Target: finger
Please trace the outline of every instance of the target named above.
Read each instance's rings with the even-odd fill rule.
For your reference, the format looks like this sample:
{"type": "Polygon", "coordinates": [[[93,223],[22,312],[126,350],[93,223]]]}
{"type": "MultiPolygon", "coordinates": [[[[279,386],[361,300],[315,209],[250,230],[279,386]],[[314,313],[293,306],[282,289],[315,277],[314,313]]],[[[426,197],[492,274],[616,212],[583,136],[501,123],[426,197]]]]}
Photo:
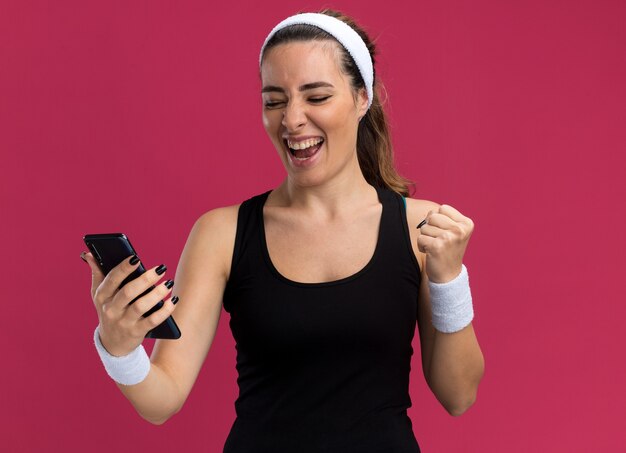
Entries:
{"type": "Polygon", "coordinates": [[[95,292],[98,287],[105,277],[98,264],[93,256],[91,252],[81,252],[81,258],[87,263],[90,268],[92,276],[91,291],[92,299],[94,298],[95,292]]]}
{"type": "Polygon", "coordinates": [[[450,205],[442,204],[439,209],[439,213],[440,213],[448,217],[457,222],[464,222],[467,218],[458,211],[458,210],[451,206],[450,205]]]}
{"type": "Polygon", "coordinates": [[[125,314],[136,321],[143,317],[144,314],[154,307],[158,303],[166,298],[172,289],[174,283],[173,280],[168,280],[158,285],[145,295],[136,300],[132,305],[127,305],[125,314]]]}
{"type": "Polygon", "coordinates": [[[450,229],[454,227],[456,223],[455,221],[446,215],[441,213],[433,212],[428,218],[428,225],[435,226],[445,230],[446,229],[450,229]]]}
{"type": "Polygon", "coordinates": [[[178,297],[176,296],[165,301],[164,300],[164,305],[158,310],[147,317],[140,320],[137,324],[146,332],[154,328],[159,325],[167,319],[173,312],[176,307],[176,303],[178,301],[178,297]],[[173,298],[176,301],[176,302],[173,302],[173,298]]]}
{"type": "Polygon", "coordinates": [[[157,284],[159,279],[161,279],[165,274],[167,268],[164,264],[151,268],[138,277],[125,284],[115,295],[113,300],[111,303],[111,309],[119,311],[124,311],[127,306],[131,301],[144,297],[145,293],[154,291],[151,287],[157,284]]]}
{"type": "Polygon", "coordinates": [[[120,289],[119,287],[122,283],[132,272],[136,270],[140,262],[139,261],[133,265],[129,262],[132,257],[131,255],[116,266],[107,274],[102,282],[97,289],[97,299],[102,303],[116,295],[120,289]]]}
{"type": "Polygon", "coordinates": [[[436,244],[437,239],[429,236],[423,235],[418,236],[417,242],[418,250],[423,253],[427,254],[431,253],[436,244]]]}
{"type": "Polygon", "coordinates": [[[430,224],[425,224],[421,229],[422,235],[430,236],[431,237],[436,238],[442,236],[445,232],[446,230],[430,224]]]}

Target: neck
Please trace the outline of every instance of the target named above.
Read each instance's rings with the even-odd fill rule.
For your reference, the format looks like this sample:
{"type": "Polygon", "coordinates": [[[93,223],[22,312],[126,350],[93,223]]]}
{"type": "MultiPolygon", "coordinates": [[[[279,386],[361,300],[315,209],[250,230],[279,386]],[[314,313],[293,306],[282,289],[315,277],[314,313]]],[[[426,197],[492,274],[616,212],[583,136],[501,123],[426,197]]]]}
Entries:
{"type": "Polygon", "coordinates": [[[378,201],[375,188],[366,181],[358,164],[355,171],[340,173],[333,178],[317,184],[303,184],[294,178],[287,177],[273,192],[273,201],[267,205],[271,205],[292,208],[305,213],[319,219],[326,219],[330,220],[342,217],[354,209],[360,209],[365,206],[371,204],[373,200],[378,201]]]}

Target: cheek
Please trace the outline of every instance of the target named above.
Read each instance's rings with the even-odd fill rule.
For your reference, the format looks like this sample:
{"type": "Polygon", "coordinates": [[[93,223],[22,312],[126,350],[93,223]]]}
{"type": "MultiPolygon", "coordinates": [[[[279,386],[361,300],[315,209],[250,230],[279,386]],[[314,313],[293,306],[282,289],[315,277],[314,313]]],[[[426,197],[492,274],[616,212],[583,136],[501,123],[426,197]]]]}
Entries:
{"type": "Polygon", "coordinates": [[[262,120],[265,131],[268,136],[272,142],[277,143],[277,134],[279,133],[281,125],[281,117],[279,113],[277,116],[276,112],[268,112],[264,111],[262,116],[262,120]]]}
{"type": "Polygon", "coordinates": [[[350,123],[347,113],[339,113],[335,111],[333,112],[324,112],[324,114],[316,117],[316,124],[327,136],[333,143],[341,143],[347,139],[348,135],[346,129],[349,129],[350,123]]]}
{"type": "Polygon", "coordinates": [[[278,109],[263,110],[263,121],[269,125],[269,127],[277,128],[281,126],[283,115],[283,109],[277,108],[278,109]]]}
{"type": "Polygon", "coordinates": [[[272,127],[273,122],[272,119],[271,114],[270,112],[269,116],[267,111],[263,110],[262,113],[262,120],[264,128],[269,131],[272,127]]]}
{"type": "Polygon", "coordinates": [[[281,115],[275,112],[271,112],[263,111],[262,116],[262,120],[264,128],[270,140],[276,147],[281,148],[283,144],[282,140],[277,134],[279,133],[281,125],[281,115]]]}
{"type": "Polygon", "coordinates": [[[315,116],[320,126],[323,126],[328,129],[341,129],[351,124],[352,120],[353,112],[351,108],[351,105],[343,103],[338,105],[330,106],[326,109],[320,109],[315,116]]]}

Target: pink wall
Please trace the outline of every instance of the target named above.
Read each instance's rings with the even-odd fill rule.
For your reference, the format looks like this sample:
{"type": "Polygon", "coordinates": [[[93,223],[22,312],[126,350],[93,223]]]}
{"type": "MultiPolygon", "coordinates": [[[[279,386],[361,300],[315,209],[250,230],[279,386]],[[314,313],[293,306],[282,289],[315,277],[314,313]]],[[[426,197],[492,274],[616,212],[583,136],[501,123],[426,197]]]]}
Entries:
{"type": "MultiPolygon", "coordinates": [[[[146,265],[168,264],[171,279],[193,221],[209,209],[235,203],[278,185],[286,173],[263,129],[257,70],[259,48],[267,32],[282,18],[297,11],[292,2],[81,2],[3,1],[0,10],[0,187],[4,308],[0,323],[2,352],[0,436],[4,451],[167,451],[220,451],[235,415],[233,404],[237,394],[234,343],[223,311],[216,340],[183,412],[159,428],[142,420],[106,375],[90,341],[97,319],[89,294],[90,272],[80,257],[85,233],[123,231],[131,238],[146,265]]],[[[419,184],[416,197],[454,205],[477,225],[464,261],[470,271],[476,314],[474,325],[486,359],[486,373],[475,405],[461,418],[450,418],[424,384],[416,338],[411,389],[414,406],[409,410],[417,439],[425,452],[625,451],[624,419],[626,373],[623,296],[625,236],[626,4],[622,1],[415,1],[385,9],[380,4],[345,0],[331,4],[359,19],[379,39],[379,74],[387,89],[399,171],[419,184]]],[[[304,2],[301,9],[319,8],[319,3],[304,2]]]]}

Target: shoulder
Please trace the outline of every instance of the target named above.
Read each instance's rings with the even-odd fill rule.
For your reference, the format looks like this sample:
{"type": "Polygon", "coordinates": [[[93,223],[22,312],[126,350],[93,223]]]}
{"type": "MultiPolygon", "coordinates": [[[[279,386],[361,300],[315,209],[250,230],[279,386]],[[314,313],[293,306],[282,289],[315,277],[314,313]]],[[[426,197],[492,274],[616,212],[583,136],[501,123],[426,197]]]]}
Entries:
{"type": "Polygon", "coordinates": [[[194,255],[205,257],[213,262],[218,262],[227,278],[230,271],[230,265],[235,242],[239,208],[241,204],[233,204],[212,209],[199,216],[195,222],[190,232],[188,241],[194,250],[194,255]]]}
{"type": "Polygon", "coordinates": [[[232,227],[234,221],[234,226],[236,226],[237,219],[239,208],[241,204],[232,205],[217,207],[202,214],[196,221],[194,227],[197,227],[201,229],[220,230],[226,229],[227,230],[232,227]]]}
{"type": "Polygon", "coordinates": [[[422,270],[424,269],[425,263],[425,254],[420,251],[417,246],[417,240],[419,233],[416,227],[428,214],[428,212],[432,210],[437,211],[441,205],[430,200],[420,199],[416,199],[408,197],[406,199],[406,211],[412,248],[422,270]]]}
{"type": "Polygon", "coordinates": [[[427,215],[430,210],[438,210],[441,205],[435,202],[428,200],[422,199],[418,199],[407,197],[406,199],[405,197],[407,209],[407,216],[411,221],[410,216],[421,217],[416,224],[420,222],[427,215]]]}
{"type": "Polygon", "coordinates": [[[236,229],[239,211],[241,206],[245,203],[252,203],[265,195],[265,193],[258,193],[247,198],[240,203],[224,206],[214,208],[202,214],[196,221],[195,226],[199,228],[223,231],[227,232],[235,228],[236,229]]]}
{"type": "Polygon", "coordinates": [[[200,236],[202,240],[199,242],[212,243],[219,245],[230,239],[234,241],[234,237],[236,230],[238,213],[240,204],[218,207],[210,210],[202,214],[195,222],[192,228],[192,232],[200,236]]]}

